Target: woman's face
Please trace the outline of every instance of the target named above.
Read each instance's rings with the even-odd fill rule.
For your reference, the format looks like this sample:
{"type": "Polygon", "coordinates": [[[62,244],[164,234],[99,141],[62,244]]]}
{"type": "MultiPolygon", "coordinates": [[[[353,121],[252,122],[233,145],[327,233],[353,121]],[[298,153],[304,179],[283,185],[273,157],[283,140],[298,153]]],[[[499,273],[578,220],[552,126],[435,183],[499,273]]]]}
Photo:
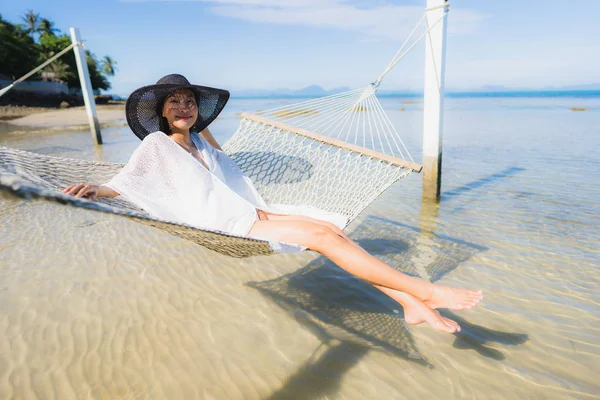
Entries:
{"type": "Polygon", "coordinates": [[[170,128],[172,133],[183,131],[188,131],[195,123],[198,117],[198,110],[196,100],[192,91],[186,89],[182,89],[169,94],[164,103],[163,106],[162,116],[167,119],[170,128]]]}

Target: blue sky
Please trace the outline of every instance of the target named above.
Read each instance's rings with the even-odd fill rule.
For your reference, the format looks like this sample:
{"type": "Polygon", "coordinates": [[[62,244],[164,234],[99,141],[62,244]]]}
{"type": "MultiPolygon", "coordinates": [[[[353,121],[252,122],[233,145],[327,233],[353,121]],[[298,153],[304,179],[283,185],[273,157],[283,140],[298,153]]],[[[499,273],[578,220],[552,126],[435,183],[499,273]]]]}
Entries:
{"type": "MultiPolygon", "coordinates": [[[[88,48],[98,56],[109,55],[118,62],[118,73],[111,80],[113,93],[125,95],[138,87],[152,83],[165,74],[175,72],[185,74],[192,82],[234,90],[291,88],[298,89],[314,84],[330,89],[337,87],[362,87],[377,78],[423,13],[426,0],[217,0],[24,0],[4,1],[0,11],[4,19],[16,23],[30,9],[51,20],[65,33],[71,25],[79,28],[88,48]]],[[[600,13],[600,0],[511,0],[497,1],[475,0],[453,0],[449,14],[446,73],[446,90],[469,90],[489,86],[503,86],[511,88],[539,88],[600,83],[600,30],[597,20],[600,13]]],[[[420,44],[387,76],[381,87],[387,90],[420,90],[423,84],[424,45],[420,44]]]]}

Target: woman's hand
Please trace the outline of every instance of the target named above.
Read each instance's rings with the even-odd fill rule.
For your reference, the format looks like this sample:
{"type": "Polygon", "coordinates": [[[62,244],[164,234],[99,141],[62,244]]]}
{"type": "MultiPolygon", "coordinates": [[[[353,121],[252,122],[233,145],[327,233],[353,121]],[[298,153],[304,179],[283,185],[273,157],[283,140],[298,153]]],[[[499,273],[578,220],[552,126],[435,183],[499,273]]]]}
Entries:
{"type": "Polygon", "coordinates": [[[80,198],[85,198],[89,200],[95,200],[98,196],[100,189],[101,188],[97,185],[82,183],[80,184],[72,185],[62,190],[63,193],[74,196],[80,198]]]}

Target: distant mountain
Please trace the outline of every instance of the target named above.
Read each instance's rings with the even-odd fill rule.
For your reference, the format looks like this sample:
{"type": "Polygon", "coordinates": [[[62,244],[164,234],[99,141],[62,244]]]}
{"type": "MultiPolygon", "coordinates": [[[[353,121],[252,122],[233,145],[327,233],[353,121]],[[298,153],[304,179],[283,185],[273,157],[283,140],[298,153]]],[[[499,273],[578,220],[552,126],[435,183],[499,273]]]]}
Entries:
{"type": "Polygon", "coordinates": [[[335,93],[330,93],[321,87],[317,85],[312,85],[298,91],[295,93],[301,96],[325,96],[329,94],[333,94],[335,93]]]}
{"type": "MultiPolygon", "coordinates": [[[[473,95],[498,94],[532,93],[545,92],[593,91],[600,91],[600,83],[593,84],[562,86],[550,86],[542,88],[524,88],[508,87],[501,85],[486,85],[478,88],[466,89],[446,88],[445,92],[447,96],[457,97],[473,95]]],[[[351,88],[345,87],[341,87],[327,90],[318,85],[312,85],[301,89],[286,89],[282,88],[274,90],[253,89],[239,90],[235,90],[231,91],[232,97],[243,98],[304,98],[321,97],[340,93],[351,90],[351,88]]],[[[423,97],[423,90],[398,89],[382,90],[378,91],[378,97],[423,97]]]]}

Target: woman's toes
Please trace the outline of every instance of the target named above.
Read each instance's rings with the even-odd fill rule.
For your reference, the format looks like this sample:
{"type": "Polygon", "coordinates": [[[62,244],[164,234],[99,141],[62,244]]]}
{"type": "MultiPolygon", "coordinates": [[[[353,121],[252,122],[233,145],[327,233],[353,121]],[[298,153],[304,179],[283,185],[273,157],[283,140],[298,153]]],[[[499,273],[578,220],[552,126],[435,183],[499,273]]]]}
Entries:
{"type": "Polygon", "coordinates": [[[452,333],[455,331],[455,328],[449,325],[443,321],[439,321],[437,324],[437,328],[443,332],[452,333]]]}
{"type": "Polygon", "coordinates": [[[460,331],[460,326],[454,321],[450,319],[443,317],[442,316],[442,320],[447,329],[444,330],[451,333],[455,332],[460,331]]]}
{"type": "Polygon", "coordinates": [[[466,299],[462,304],[466,306],[466,305],[473,306],[479,303],[480,301],[480,299],[474,298],[469,298],[471,299],[466,299]]]}
{"type": "Polygon", "coordinates": [[[459,328],[459,324],[455,321],[447,318],[445,318],[446,322],[451,326],[456,327],[454,328],[459,328]]]}

